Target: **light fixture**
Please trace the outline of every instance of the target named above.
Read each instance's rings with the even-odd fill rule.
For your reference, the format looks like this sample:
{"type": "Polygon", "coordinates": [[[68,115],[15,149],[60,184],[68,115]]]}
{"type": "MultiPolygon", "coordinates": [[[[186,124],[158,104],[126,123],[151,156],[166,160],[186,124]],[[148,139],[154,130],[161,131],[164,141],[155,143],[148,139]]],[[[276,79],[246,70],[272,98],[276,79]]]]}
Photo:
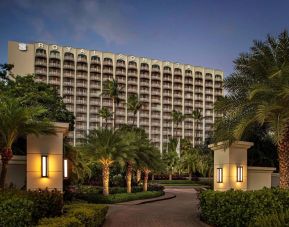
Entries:
{"type": "Polygon", "coordinates": [[[222,183],[223,181],[223,168],[217,168],[217,183],[222,183]]]}
{"type": "Polygon", "coordinates": [[[46,155],[42,155],[41,158],[41,177],[48,177],[48,156],[46,155]]]}
{"type": "Polygon", "coordinates": [[[63,171],[64,175],[64,178],[68,178],[68,160],[66,159],[64,159],[64,164],[63,162],[64,171],[63,169],[64,173],[63,171]]]}
{"type": "Polygon", "coordinates": [[[237,166],[237,182],[243,182],[243,166],[237,166]]]}

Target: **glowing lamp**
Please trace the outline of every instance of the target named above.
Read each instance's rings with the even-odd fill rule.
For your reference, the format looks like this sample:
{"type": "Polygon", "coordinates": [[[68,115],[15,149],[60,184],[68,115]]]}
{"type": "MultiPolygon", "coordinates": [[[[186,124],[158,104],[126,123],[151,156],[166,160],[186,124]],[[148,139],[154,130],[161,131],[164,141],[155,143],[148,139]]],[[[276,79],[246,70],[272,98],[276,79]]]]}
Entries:
{"type": "Polygon", "coordinates": [[[237,166],[237,182],[243,182],[243,166],[237,166]]]}
{"type": "Polygon", "coordinates": [[[42,155],[41,158],[41,177],[48,177],[48,156],[46,155],[42,155]]]}
{"type": "Polygon", "coordinates": [[[217,183],[222,183],[223,181],[223,168],[217,168],[217,183]]]}
{"type": "Polygon", "coordinates": [[[63,162],[64,171],[63,169],[64,173],[63,171],[64,177],[64,178],[68,178],[68,160],[66,159],[64,159],[64,164],[63,162]]]}

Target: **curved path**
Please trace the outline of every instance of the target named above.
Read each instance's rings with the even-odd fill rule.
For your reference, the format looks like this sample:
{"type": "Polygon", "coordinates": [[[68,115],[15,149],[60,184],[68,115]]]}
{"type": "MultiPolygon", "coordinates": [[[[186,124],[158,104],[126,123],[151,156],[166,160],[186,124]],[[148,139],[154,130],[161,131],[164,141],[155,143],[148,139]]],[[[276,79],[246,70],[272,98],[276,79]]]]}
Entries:
{"type": "Polygon", "coordinates": [[[123,205],[111,205],[104,224],[104,227],[169,227],[208,226],[200,221],[198,215],[198,205],[197,194],[195,190],[191,187],[187,186],[188,187],[166,187],[166,192],[172,193],[176,195],[176,197],[172,199],[137,205],[121,204],[123,205]]]}

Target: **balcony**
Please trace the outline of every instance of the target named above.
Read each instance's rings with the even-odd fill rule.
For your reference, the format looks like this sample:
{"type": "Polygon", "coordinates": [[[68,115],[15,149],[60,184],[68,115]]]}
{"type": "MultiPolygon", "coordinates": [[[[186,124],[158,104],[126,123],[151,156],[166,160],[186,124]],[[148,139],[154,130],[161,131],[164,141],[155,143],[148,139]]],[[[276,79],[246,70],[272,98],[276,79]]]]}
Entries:
{"type": "Polygon", "coordinates": [[[100,64],[100,59],[96,58],[92,58],[94,59],[91,59],[91,64],[100,64]]]}
{"type": "Polygon", "coordinates": [[[88,119],[85,117],[76,117],[76,121],[86,121],[88,119]]]}
{"type": "Polygon", "coordinates": [[[87,87],[87,83],[83,83],[77,82],[76,85],[78,87],[82,87],[86,88],[87,87]]]}
{"type": "Polygon", "coordinates": [[[85,57],[77,57],[77,62],[84,63],[88,62],[87,61],[87,58],[85,57]]]}
{"type": "Polygon", "coordinates": [[[87,96],[87,92],[79,91],[77,91],[76,94],[80,96],[87,96]]]}
{"type": "Polygon", "coordinates": [[[63,67],[64,69],[68,69],[73,70],[75,69],[75,66],[71,64],[64,64],[63,67]]]}
{"type": "Polygon", "coordinates": [[[149,71],[149,66],[141,66],[140,70],[145,71],[149,71]]]}
{"type": "Polygon", "coordinates": [[[195,108],[203,108],[203,104],[197,103],[195,103],[194,107],[195,105],[195,108]]]}
{"type": "Polygon", "coordinates": [[[64,81],[63,82],[64,87],[65,86],[69,86],[73,87],[74,86],[74,82],[64,81]]]}
{"type": "Polygon", "coordinates": [[[103,65],[108,66],[112,66],[113,64],[113,62],[112,61],[104,60],[103,63],[103,65]]]}
{"type": "Polygon", "coordinates": [[[122,62],[118,62],[117,61],[116,66],[119,67],[125,68],[126,67],[125,62],[120,61],[122,62]]]}
{"type": "Polygon", "coordinates": [[[203,94],[201,93],[203,93],[203,89],[195,89],[195,93],[203,94]]]}
{"type": "Polygon", "coordinates": [[[164,69],[163,72],[165,74],[171,74],[171,70],[169,69],[164,69]]]}
{"type": "Polygon", "coordinates": [[[154,103],[158,103],[159,104],[160,103],[160,99],[158,98],[151,98],[151,102],[154,103]]]}
{"type": "Polygon", "coordinates": [[[163,95],[165,97],[172,97],[172,93],[170,92],[164,92],[163,95]]]}
{"type": "Polygon", "coordinates": [[[199,86],[203,86],[203,81],[197,80],[195,81],[195,85],[199,86]]]}
{"type": "Polygon", "coordinates": [[[128,72],[128,76],[131,77],[137,77],[137,72],[128,72]]]}
{"type": "Polygon", "coordinates": [[[124,77],[117,77],[117,80],[119,83],[126,84],[126,78],[124,77]]]}
{"type": "Polygon", "coordinates": [[[182,76],[182,72],[180,70],[176,70],[175,72],[174,70],[174,75],[182,76]]]}
{"type": "Polygon", "coordinates": [[[73,104],[74,102],[74,100],[73,99],[65,98],[63,100],[65,104],[73,104]]]}
{"type": "Polygon", "coordinates": [[[198,79],[202,79],[203,78],[202,74],[198,73],[195,73],[195,78],[198,79]]]}
{"type": "Polygon", "coordinates": [[[131,69],[135,69],[136,70],[137,69],[137,65],[135,64],[129,63],[128,68],[131,69]]]}
{"type": "Polygon", "coordinates": [[[178,77],[174,77],[174,82],[181,83],[182,83],[182,78],[178,77]]]}
{"type": "Polygon", "coordinates": [[[109,74],[113,74],[113,70],[111,69],[104,68],[103,71],[103,73],[109,74]]]}
{"type": "Polygon", "coordinates": [[[172,100],[170,99],[164,99],[163,102],[163,104],[170,104],[171,105],[172,104],[172,100]]]}
{"type": "Polygon", "coordinates": [[[78,104],[86,105],[87,104],[87,100],[85,99],[86,100],[82,99],[77,99],[76,102],[78,104]]]}
{"type": "Polygon", "coordinates": [[[215,81],[222,81],[222,77],[220,75],[216,75],[215,77],[215,81]]]}
{"type": "Polygon", "coordinates": [[[144,78],[149,79],[150,78],[148,73],[141,73],[140,76],[140,78],[144,78]]]}
{"type": "Polygon", "coordinates": [[[37,52],[36,51],[35,56],[38,57],[46,58],[47,56],[45,52],[37,52]]]}
{"type": "Polygon", "coordinates": [[[182,86],[174,85],[174,90],[178,90],[181,91],[182,90],[182,86]]]}
{"type": "Polygon", "coordinates": [[[60,71],[50,71],[49,74],[49,76],[53,76],[60,77],[60,71]]]}
{"type": "Polygon", "coordinates": [[[132,93],[137,92],[137,87],[128,87],[127,90],[128,88],[128,92],[134,92],[132,93]]]}
{"type": "Polygon", "coordinates": [[[74,61],[74,56],[72,55],[66,55],[68,54],[64,55],[64,60],[73,61],[74,61]]]}
{"type": "Polygon", "coordinates": [[[99,89],[100,91],[101,87],[100,83],[90,83],[90,88],[97,89],[99,89]]]}
{"type": "Polygon", "coordinates": [[[182,94],[176,93],[175,92],[173,96],[177,98],[182,98],[182,94]]]}
{"type": "Polygon", "coordinates": [[[73,71],[73,73],[69,72],[64,72],[63,75],[64,77],[69,78],[73,78],[74,80],[75,75],[73,71]]]}
{"type": "Polygon", "coordinates": [[[213,87],[213,83],[210,83],[206,82],[205,85],[207,87],[213,87]]]}
{"type": "Polygon", "coordinates": [[[86,66],[77,66],[77,68],[76,66],[77,70],[82,71],[87,71],[88,69],[88,67],[86,66]]]}
{"type": "Polygon", "coordinates": [[[50,54],[49,58],[52,59],[56,59],[60,60],[60,55],[58,54],[50,54]]]}
{"type": "Polygon", "coordinates": [[[197,95],[195,95],[194,99],[197,100],[203,100],[203,96],[197,95]]]}
{"type": "Polygon", "coordinates": [[[137,85],[138,83],[138,81],[136,80],[128,80],[128,84],[133,85],[137,85]]]}
{"type": "Polygon", "coordinates": [[[118,75],[125,76],[126,75],[126,71],[120,70],[116,70],[116,75],[118,75]]]}
{"type": "Polygon", "coordinates": [[[162,87],[161,86],[161,84],[156,82],[152,82],[154,83],[151,83],[151,87],[158,88],[162,87]]]}
{"type": "Polygon", "coordinates": [[[75,93],[73,92],[75,91],[71,90],[64,89],[63,92],[64,95],[72,95],[75,93]]]}
{"type": "Polygon", "coordinates": [[[140,93],[145,94],[149,94],[149,89],[140,89],[140,93]]]}
{"type": "Polygon", "coordinates": [[[46,77],[47,73],[47,70],[39,69],[35,69],[35,73],[39,75],[45,75],[46,77]]]}
{"type": "Polygon", "coordinates": [[[154,73],[160,73],[160,69],[156,67],[153,67],[151,71],[154,73]]]}
{"type": "Polygon", "coordinates": [[[149,86],[149,81],[140,81],[140,85],[143,86],[149,86]]]}
{"type": "Polygon", "coordinates": [[[206,89],[205,92],[207,94],[213,94],[213,90],[206,89]]]}
{"type": "Polygon", "coordinates": [[[101,69],[97,67],[91,67],[90,70],[90,72],[95,72],[100,73],[101,71],[101,69]]]}
{"type": "Polygon", "coordinates": [[[35,62],[35,66],[47,66],[47,62],[46,61],[42,61],[36,60],[35,62]]]}
{"type": "Polygon", "coordinates": [[[50,62],[49,65],[49,67],[54,68],[60,68],[61,66],[61,64],[60,63],[50,62]]]}

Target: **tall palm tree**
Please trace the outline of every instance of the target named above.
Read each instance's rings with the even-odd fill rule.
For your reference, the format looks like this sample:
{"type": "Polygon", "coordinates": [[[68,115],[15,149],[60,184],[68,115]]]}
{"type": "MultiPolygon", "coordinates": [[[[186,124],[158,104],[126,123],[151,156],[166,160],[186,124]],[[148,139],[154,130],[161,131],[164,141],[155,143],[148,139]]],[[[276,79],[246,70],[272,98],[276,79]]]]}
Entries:
{"type": "Polygon", "coordinates": [[[113,80],[108,80],[104,82],[102,94],[100,95],[106,96],[112,99],[113,101],[113,127],[115,130],[116,120],[116,108],[119,104],[121,100],[120,98],[120,94],[123,88],[119,85],[117,80],[115,79],[111,79],[113,80]]]}
{"type": "Polygon", "coordinates": [[[224,85],[228,92],[228,95],[218,101],[215,105],[216,112],[224,112],[224,117],[216,123],[215,141],[228,140],[231,142],[235,140],[241,139],[248,129],[254,124],[265,125],[268,127],[268,133],[274,140],[278,148],[280,179],[280,187],[285,188],[289,188],[289,98],[289,37],[287,31],[283,31],[277,39],[269,35],[265,42],[255,41],[250,53],[241,54],[235,62],[235,71],[230,77],[226,79],[224,85]]]}
{"type": "Polygon", "coordinates": [[[125,147],[117,130],[116,131],[105,128],[100,129],[92,130],[86,138],[86,143],[84,143],[82,147],[83,151],[87,153],[87,155],[91,157],[91,161],[100,163],[102,167],[103,194],[105,196],[109,195],[109,178],[110,168],[113,163],[117,162],[123,158],[125,154],[125,147]]]}
{"type": "Polygon", "coordinates": [[[143,102],[140,101],[138,96],[136,95],[131,95],[128,97],[127,104],[127,108],[129,112],[130,110],[133,114],[133,123],[132,125],[134,126],[136,118],[136,114],[140,111],[143,106],[143,102]]]}
{"type": "Polygon", "coordinates": [[[107,107],[103,107],[100,109],[99,110],[97,114],[98,116],[105,120],[105,128],[107,128],[108,122],[108,120],[112,118],[113,117],[113,113],[111,112],[110,111],[107,107]]]}
{"type": "Polygon", "coordinates": [[[169,180],[172,180],[172,176],[174,171],[174,169],[177,165],[179,160],[178,153],[177,155],[176,149],[178,141],[175,139],[170,139],[168,146],[168,148],[166,152],[164,152],[162,159],[166,165],[169,175],[169,180]]]}
{"type": "Polygon", "coordinates": [[[182,114],[182,112],[174,110],[173,110],[171,114],[172,116],[172,120],[175,125],[176,123],[176,131],[175,129],[176,135],[175,134],[176,138],[178,136],[177,132],[179,124],[183,122],[186,118],[186,116],[182,114]]]}
{"type": "Polygon", "coordinates": [[[21,137],[25,136],[29,134],[51,134],[55,133],[54,127],[49,121],[44,119],[40,121],[36,120],[47,110],[43,108],[38,106],[30,107],[26,107],[22,106],[20,101],[14,98],[0,97],[0,133],[1,153],[2,166],[0,180],[0,188],[4,188],[7,171],[7,167],[9,162],[13,156],[12,146],[17,139],[21,137]]]}
{"type": "Polygon", "coordinates": [[[187,169],[187,170],[189,174],[189,180],[192,180],[192,174],[197,171],[198,167],[197,165],[198,161],[198,151],[197,153],[196,149],[191,149],[187,151],[186,151],[182,157],[181,158],[181,164],[183,168],[183,169],[187,169]]]}

